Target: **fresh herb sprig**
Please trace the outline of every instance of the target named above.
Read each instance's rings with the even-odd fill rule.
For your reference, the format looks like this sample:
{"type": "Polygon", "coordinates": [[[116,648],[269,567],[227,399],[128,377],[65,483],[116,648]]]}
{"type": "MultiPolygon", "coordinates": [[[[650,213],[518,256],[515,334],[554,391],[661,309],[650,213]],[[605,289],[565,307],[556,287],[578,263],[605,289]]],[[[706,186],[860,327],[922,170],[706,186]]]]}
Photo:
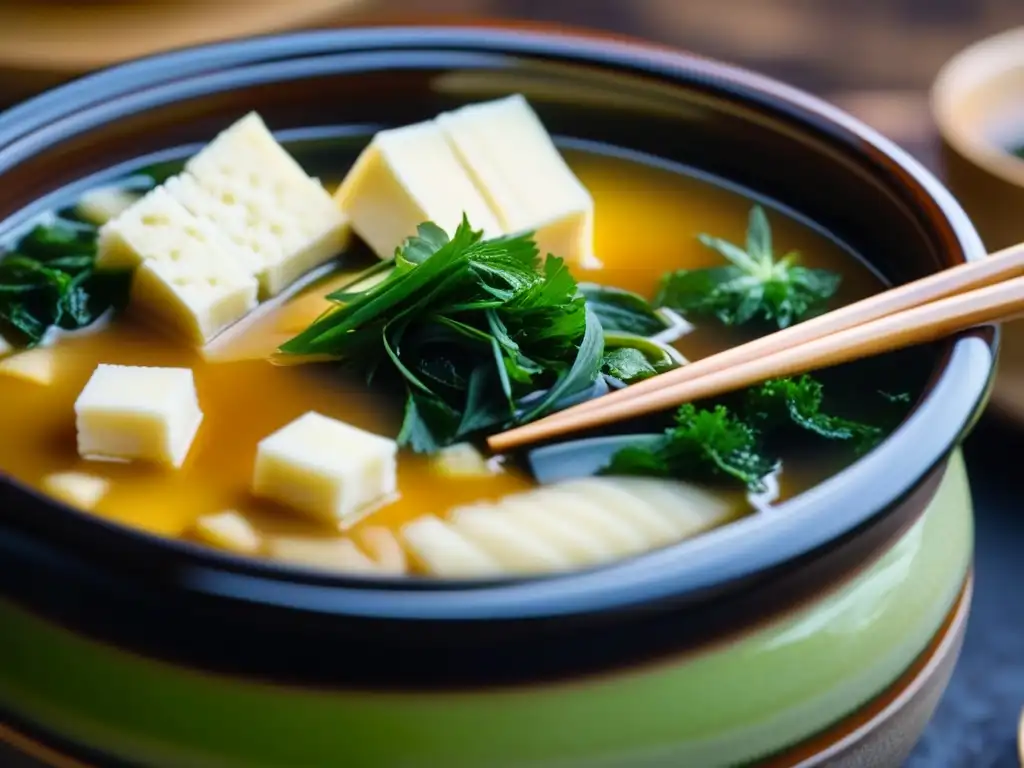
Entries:
{"type": "Polygon", "coordinates": [[[105,272],[96,270],[97,230],[95,226],[62,216],[54,216],[38,225],[22,238],[10,252],[0,255],[0,319],[8,338],[12,329],[17,333],[9,340],[22,342],[27,348],[39,344],[51,328],[73,330],[89,326],[112,308],[122,308],[127,299],[130,275],[123,272],[105,272]]]}
{"type": "Polygon", "coordinates": [[[687,315],[712,316],[727,325],[741,325],[755,320],[776,324],[780,330],[826,309],[827,302],[838,290],[841,276],[831,271],[798,266],[798,253],[791,252],[776,260],[773,253],[771,230],[764,210],[756,205],[750,211],[746,248],[706,234],[699,235],[699,242],[721,254],[730,262],[728,266],[670,272],[663,277],[656,303],[687,315]]]}
{"type": "Polygon", "coordinates": [[[771,380],[746,391],[734,408],[719,404],[711,408],[699,408],[692,404],[682,405],[675,415],[675,424],[665,432],[661,440],[653,444],[626,447],[615,454],[603,473],[617,475],[644,475],[701,481],[737,483],[757,492],[764,491],[764,480],[779,464],[779,459],[765,447],[769,440],[784,429],[795,428],[818,440],[847,443],[860,453],[871,448],[884,436],[881,428],[828,414],[822,411],[823,387],[819,381],[810,376],[771,380]]]}
{"type": "MultiPolygon", "coordinates": [[[[392,270],[383,281],[357,294],[343,288],[327,297],[338,305],[280,348],[281,354],[337,359],[372,382],[379,377],[398,379],[405,392],[405,411],[399,441],[417,451],[430,452],[486,429],[529,421],[547,413],[563,401],[594,387],[603,361],[603,329],[561,259],[550,255],[542,263],[531,235],[484,240],[465,218],[451,238],[439,227],[427,222],[397,250],[394,258],[374,270],[392,270]]],[[[365,272],[352,283],[364,281],[365,272]]]]}

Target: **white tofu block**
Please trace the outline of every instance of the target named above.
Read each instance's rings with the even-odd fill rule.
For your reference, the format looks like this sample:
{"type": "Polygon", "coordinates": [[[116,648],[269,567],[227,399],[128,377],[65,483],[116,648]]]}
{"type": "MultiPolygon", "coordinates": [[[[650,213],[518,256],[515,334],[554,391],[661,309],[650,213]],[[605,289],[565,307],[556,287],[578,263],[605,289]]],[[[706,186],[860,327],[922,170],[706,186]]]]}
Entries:
{"type": "Polygon", "coordinates": [[[357,547],[353,541],[347,538],[327,539],[276,537],[269,541],[267,548],[269,554],[273,558],[311,567],[365,574],[378,572],[378,566],[357,547]]]}
{"type": "Polygon", "coordinates": [[[162,188],[157,188],[100,230],[98,262],[105,268],[136,268],[131,290],[130,310],[142,319],[200,346],[206,344],[224,329],[255,308],[258,287],[255,279],[244,266],[245,253],[211,224],[195,217],[162,188]]]}
{"type": "Polygon", "coordinates": [[[533,230],[542,256],[551,253],[564,259],[566,263],[592,268],[601,266],[594,254],[594,204],[592,196],[567,165],[539,118],[522,95],[469,106],[438,116],[437,123],[494,212],[504,231],[511,234],[533,230]]]}
{"type": "Polygon", "coordinates": [[[363,526],[356,531],[355,538],[367,554],[371,557],[382,572],[392,574],[405,574],[409,568],[408,559],[404,550],[395,535],[387,528],[380,526],[363,526]]]}
{"type": "Polygon", "coordinates": [[[0,375],[7,375],[40,385],[51,385],[55,379],[57,365],[54,350],[45,348],[37,348],[14,353],[0,361],[0,375]]]}
{"type": "Polygon", "coordinates": [[[440,127],[435,122],[425,122],[378,133],[358,159],[335,194],[335,198],[350,220],[354,230],[381,259],[391,258],[404,240],[415,234],[419,224],[432,221],[452,236],[465,215],[474,230],[483,230],[485,237],[494,237],[504,233],[493,212],[446,140],[440,127]]]}
{"type": "Polygon", "coordinates": [[[254,471],[253,492],[257,496],[277,502],[311,518],[333,526],[349,524],[374,505],[394,494],[397,486],[396,442],[315,412],[309,412],[259,443],[254,471]]]}
{"type": "Polygon", "coordinates": [[[246,518],[233,509],[200,517],[193,526],[192,532],[195,537],[206,544],[231,552],[250,555],[260,552],[262,548],[261,537],[246,518]]]}
{"type": "Polygon", "coordinates": [[[72,506],[88,511],[92,511],[109,491],[112,484],[106,479],[85,473],[71,472],[49,474],[43,481],[43,490],[50,495],[59,500],[72,506]]]}
{"type": "Polygon", "coordinates": [[[101,187],[89,191],[82,195],[76,206],[76,212],[84,219],[98,226],[103,225],[119,216],[139,199],[140,194],[120,187],[101,187]]]}
{"type": "Polygon", "coordinates": [[[489,461],[472,445],[468,443],[460,443],[443,448],[430,459],[433,469],[440,474],[451,477],[488,477],[500,473],[500,467],[495,463],[489,461]]]}
{"type": "Polygon", "coordinates": [[[498,561],[476,544],[457,531],[452,526],[433,515],[425,515],[406,524],[400,531],[400,536],[407,549],[429,574],[444,577],[457,578],[491,576],[500,574],[504,571],[498,561]]]}
{"type": "Polygon", "coordinates": [[[203,418],[199,405],[191,369],[99,365],[75,403],[79,455],[85,458],[137,460],[167,465],[180,469],[186,459],[203,418]]]}
{"type": "Polygon", "coordinates": [[[165,183],[167,190],[195,215],[214,224],[236,244],[247,251],[246,265],[259,280],[261,298],[276,296],[300,277],[340,253],[346,246],[350,231],[347,218],[319,181],[312,179],[275,139],[259,116],[252,112],[226,130],[186,164],[186,173],[165,183]]]}

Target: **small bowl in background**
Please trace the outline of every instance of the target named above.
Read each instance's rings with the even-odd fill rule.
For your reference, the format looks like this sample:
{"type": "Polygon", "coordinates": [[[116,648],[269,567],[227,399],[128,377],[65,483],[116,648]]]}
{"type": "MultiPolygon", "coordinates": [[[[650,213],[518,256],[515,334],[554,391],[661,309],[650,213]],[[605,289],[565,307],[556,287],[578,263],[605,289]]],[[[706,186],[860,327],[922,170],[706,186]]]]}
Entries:
{"type": "MultiPolygon", "coordinates": [[[[935,80],[932,91],[932,110],[942,138],[942,158],[947,183],[971,218],[990,253],[1024,241],[1024,157],[1015,156],[1014,149],[1024,155],[1024,28],[1017,28],[981,41],[967,48],[948,62],[935,80]]],[[[1000,368],[992,398],[993,407],[1007,418],[1024,426],[1024,319],[1006,325],[1000,357],[1000,368]]]]}

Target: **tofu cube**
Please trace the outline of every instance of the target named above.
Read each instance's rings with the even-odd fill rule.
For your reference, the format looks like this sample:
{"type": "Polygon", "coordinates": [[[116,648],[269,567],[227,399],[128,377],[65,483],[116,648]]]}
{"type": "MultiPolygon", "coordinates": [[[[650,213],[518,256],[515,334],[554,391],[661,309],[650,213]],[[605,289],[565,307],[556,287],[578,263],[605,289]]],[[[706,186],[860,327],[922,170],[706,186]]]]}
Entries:
{"type": "Polygon", "coordinates": [[[256,307],[257,282],[244,266],[245,253],[210,223],[196,218],[162,188],[157,188],[100,230],[97,263],[104,268],[137,268],[132,283],[129,309],[136,315],[199,346],[206,344],[227,327],[243,317],[256,307]]]}
{"type": "Polygon", "coordinates": [[[394,494],[397,486],[397,444],[393,441],[315,412],[309,412],[260,442],[254,470],[253,492],[257,496],[277,502],[311,518],[334,527],[345,527],[364,515],[375,504],[394,494]]]}
{"type": "Polygon", "coordinates": [[[52,349],[44,348],[36,348],[12,354],[0,361],[0,374],[15,377],[31,383],[42,385],[51,385],[55,379],[56,369],[56,358],[52,349]]]}
{"type": "Polygon", "coordinates": [[[381,259],[391,258],[405,239],[415,234],[419,224],[431,221],[452,235],[465,215],[473,228],[484,232],[485,238],[501,235],[503,231],[492,210],[455,154],[438,125],[432,121],[379,132],[360,156],[334,196],[350,220],[355,231],[381,259]]]}
{"type": "Polygon", "coordinates": [[[75,403],[78,451],[83,458],[145,461],[180,468],[186,459],[203,418],[198,402],[192,371],[188,369],[107,365],[100,364],[75,403]]]}
{"type": "Polygon", "coordinates": [[[50,495],[59,500],[72,506],[88,511],[92,511],[110,490],[111,483],[106,479],[85,473],[73,472],[53,473],[43,479],[43,490],[50,495]]]}
{"type": "Polygon", "coordinates": [[[259,282],[261,298],[276,296],[301,276],[340,253],[347,244],[350,230],[346,216],[318,181],[310,177],[275,139],[259,116],[252,112],[226,130],[186,164],[186,173],[166,183],[167,190],[195,215],[215,225],[248,254],[246,263],[259,282]]]}
{"type": "Polygon", "coordinates": [[[199,540],[214,547],[239,554],[256,554],[262,550],[261,538],[248,520],[236,511],[228,510],[219,513],[201,516],[193,527],[192,533],[199,540]]]}
{"type": "Polygon", "coordinates": [[[600,263],[594,255],[594,202],[592,196],[571,170],[559,152],[541,121],[522,95],[469,106],[438,116],[437,122],[451,146],[496,215],[504,232],[514,234],[533,230],[542,256],[550,253],[563,258],[567,263],[589,268],[599,267],[600,263]]]}

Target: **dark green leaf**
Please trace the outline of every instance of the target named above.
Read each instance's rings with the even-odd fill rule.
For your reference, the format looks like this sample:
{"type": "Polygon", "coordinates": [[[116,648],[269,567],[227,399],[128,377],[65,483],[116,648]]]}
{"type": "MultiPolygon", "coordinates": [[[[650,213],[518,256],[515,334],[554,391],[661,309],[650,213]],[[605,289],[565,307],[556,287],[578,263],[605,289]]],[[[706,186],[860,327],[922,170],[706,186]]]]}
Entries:
{"type": "Polygon", "coordinates": [[[766,215],[758,205],[751,212],[747,236],[747,250],[726,241],[706,235],[699,236],[700,242],[724,256],[731,263],[727,266],[695,270],[678,270],[663,277],[656,303],[688,315],[713,316],[725,325],[741,325],[755,320],[773,323],[781,329],[822,312],[838,289],[841,279],[838,274],[826,270],[806,268],[796,265],[797,253],[791,253],[778,260],[773,258],[771,233],[766,215]]]}
{"type": "Polygon", "coordinates": [[[636,348],[624,347],[605,352],[602,366],[602,372],[628,384],[634,383],[657,375],[658,371],[642,352],[636,348]]]}
{"type": "Polygon", "coordinates": [[[663,442],[653,447],[629,447],[616,454],[602,474],[620,475],[637,474],[682,478],[708,482],[737,482],[752,490],[761,490],[764,486],[763,479],[775,469],[778,461],[760,454],[757,431],[722,406],[711,409],[699,409],[689,403],[678,409],[675,426],[667,431],[663,442]]]}
{"type": "Polygon", "coordinates": [[[624,332],[642,336],[653,336],[666,329],[667,325],[648,302],[637,294],[620,289],[591,284],[580,284],[579,289],[585,298],[588,306],[597,316],[606,332],[624,332]]]}

